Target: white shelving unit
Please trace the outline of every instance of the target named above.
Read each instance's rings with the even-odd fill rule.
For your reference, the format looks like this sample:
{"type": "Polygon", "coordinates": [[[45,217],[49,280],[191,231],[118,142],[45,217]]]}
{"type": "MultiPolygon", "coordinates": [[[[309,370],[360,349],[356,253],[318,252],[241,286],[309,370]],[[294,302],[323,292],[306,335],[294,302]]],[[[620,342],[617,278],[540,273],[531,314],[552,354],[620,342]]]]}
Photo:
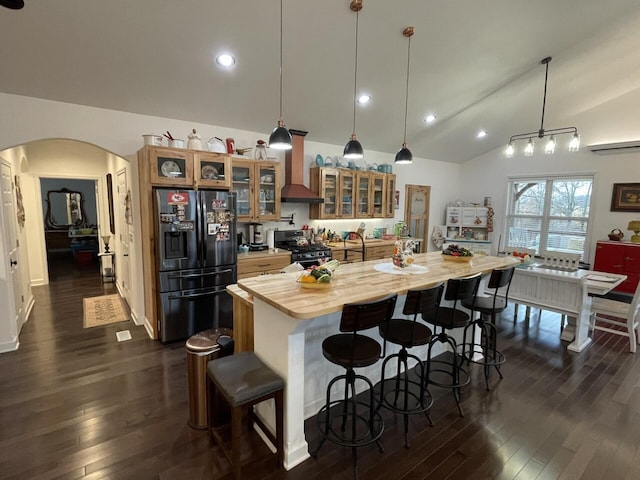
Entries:
{"type": "Polygon", "coordinates": [[[446,244],[459,244],[471,250],[476,254],[490,254],[492,241],[491,234],[487,229],[488,207],[447,207],[446,212],[446,236],[444,248],[446,248],[446,244]]]}

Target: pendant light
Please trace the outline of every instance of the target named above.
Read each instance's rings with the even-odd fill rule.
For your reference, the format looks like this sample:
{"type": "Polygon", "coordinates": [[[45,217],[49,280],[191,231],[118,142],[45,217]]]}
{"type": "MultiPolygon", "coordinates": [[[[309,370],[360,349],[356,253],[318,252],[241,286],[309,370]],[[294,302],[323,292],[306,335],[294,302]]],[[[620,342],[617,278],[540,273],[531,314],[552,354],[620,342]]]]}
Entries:
{"type": "Polygon", "coordinates": [[[355,44],[355,53],[354,84],[353,107],[353,129],[350,139],[344,148],[343,157],[349,159],[357,159],[363,157],[363,148],[359,141],[357,140],[355,130],[356,123],[357,81],[358,53],[358,34],[359,12],[362,8],[362,0],[352,0],[350,4],[350,9],[356,13],[355,44]]]}
{"type": "Polygon", "coordinates": [[[411,164],[413,156],[411,151],[407,148],[406,137],[407,123],[408,103],[409,81],[410,55],[411,36],[414,34],[414,26],[408,26],[403,31],[403,36],[408,37],[407,69],[405,99],[404,131],[403,141],[401,149],[396,153],[395,160],[395,164],[411,164]]]}
{"type": "Polygon", "coordinates": [[[269,138],[269,148],[284,150],[288,150],[292,148],[292,138],[290,133],[286,128],[282,116],[283,79],[282,71],[283,59],[283,0],[280,0],[280,75],[280,92],[279,115],[278,123],[272,132],[269,138]]]}
{"type": "Polygon", "coordinates": [[[532,156],[534,152],[534,142],[533,137],[536,136],[540,139],[548,137],[544,147],[545,154],[553,154],[557,143],[556,137],[559,135],[568,134],[572,135],[571,139],[568,145],[569,152],[575,152],[579,151],[580,143],[580,137],[578,133],[577,128],[573,126],[553,129],[545,129],[544,125],[547,91],[549,64],[553,57],[546,57],[539,62],[545,66],[545,72],[544,89],[540,127],[537,132],[530,132],[513,135],[510,139],[505,152],[505,156],[509,158],[513,157],[515,150],[515,142],[521,140],[528,140],[524,150],[524,156],[532,156]]]}

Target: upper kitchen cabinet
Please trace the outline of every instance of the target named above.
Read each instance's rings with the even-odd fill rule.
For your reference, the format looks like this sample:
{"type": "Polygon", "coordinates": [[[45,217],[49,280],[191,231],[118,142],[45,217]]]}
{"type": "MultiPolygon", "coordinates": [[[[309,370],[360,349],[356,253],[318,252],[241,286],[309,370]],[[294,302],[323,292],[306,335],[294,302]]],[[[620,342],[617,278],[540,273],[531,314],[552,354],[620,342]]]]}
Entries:
{"type": "Polygon", "coordinates": [[[355,172],[349,170],[333,168],[321,168],[315,167],[310,170],[310,189],[319,196],[323,198],[324,202],[310,205],[310,219],[329,219],[354,218],[355,186],[355,172]]]}
{"type": "Polygon", "coordinates": [[[207,188],[228,189],[230,185],[230,159],[228,155],[192,150],[163,147],[145,146],[139,152],[139,161],[148,168],[149,180],[153,185],[196,188],[207,188]]]}
{"type": "Polygon", "coordinates": [[[323,204],[310,204],[310,219],[376,218],[394,218],[394,212],[395,175],[364,171],[358,171],[341,168],[313,167],[310,171],[310,189],[325,200],[323,204]]]}
{"type": "Polygon", "coordinates": [[[281,212],[280,207],[281,203],[280,166],[280,162],[269,162],[234,159],[232,161],[232,191],[236,193],[237,211],[237,218],[238,222],[263,221],[276,221],[280,219],[281,212]]]}

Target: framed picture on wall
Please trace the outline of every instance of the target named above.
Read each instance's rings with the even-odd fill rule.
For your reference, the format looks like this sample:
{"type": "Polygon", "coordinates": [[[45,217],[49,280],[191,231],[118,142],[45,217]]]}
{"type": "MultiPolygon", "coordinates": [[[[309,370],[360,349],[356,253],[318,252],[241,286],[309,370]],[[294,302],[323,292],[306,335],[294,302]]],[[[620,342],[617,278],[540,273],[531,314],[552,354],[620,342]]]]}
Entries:
{"type": "Polygon", "coordinates": [[[613,185],[611,206],[610,211],[617,211],[640,212],[640,183],[615,183],[613,185]]]}

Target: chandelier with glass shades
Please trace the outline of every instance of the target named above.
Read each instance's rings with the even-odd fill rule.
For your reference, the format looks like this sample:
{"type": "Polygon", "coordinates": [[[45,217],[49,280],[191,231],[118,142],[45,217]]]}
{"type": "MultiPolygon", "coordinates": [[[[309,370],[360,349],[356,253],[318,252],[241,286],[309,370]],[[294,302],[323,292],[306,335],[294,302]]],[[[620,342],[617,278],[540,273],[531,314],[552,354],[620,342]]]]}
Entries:
{"type": "Polygon", "coordinates": [[[544,150],[545,154],[553,154],[555,150],[558,135],[571,134],[571,138],[568,144],[568,151],[573,152],[578,151],[580,146],[580,137],[576,127],[566,127],[554,129],[544,129],[544,119],[546,103],[549,64],[553,57],[547,57],[539,62],[545,66],[545,74],[544,91],[540,129],[536,132],[531,132],[518,134],[511,136],[510,140],[505,152],[507,158],[513,157],[515,150],[515,143],[521,140],[526,140],[527,142],[523,152],[525,156],[532,156],[534,152],[534,137],[541,139],[547,138],[544,144],[544,150]]]}

